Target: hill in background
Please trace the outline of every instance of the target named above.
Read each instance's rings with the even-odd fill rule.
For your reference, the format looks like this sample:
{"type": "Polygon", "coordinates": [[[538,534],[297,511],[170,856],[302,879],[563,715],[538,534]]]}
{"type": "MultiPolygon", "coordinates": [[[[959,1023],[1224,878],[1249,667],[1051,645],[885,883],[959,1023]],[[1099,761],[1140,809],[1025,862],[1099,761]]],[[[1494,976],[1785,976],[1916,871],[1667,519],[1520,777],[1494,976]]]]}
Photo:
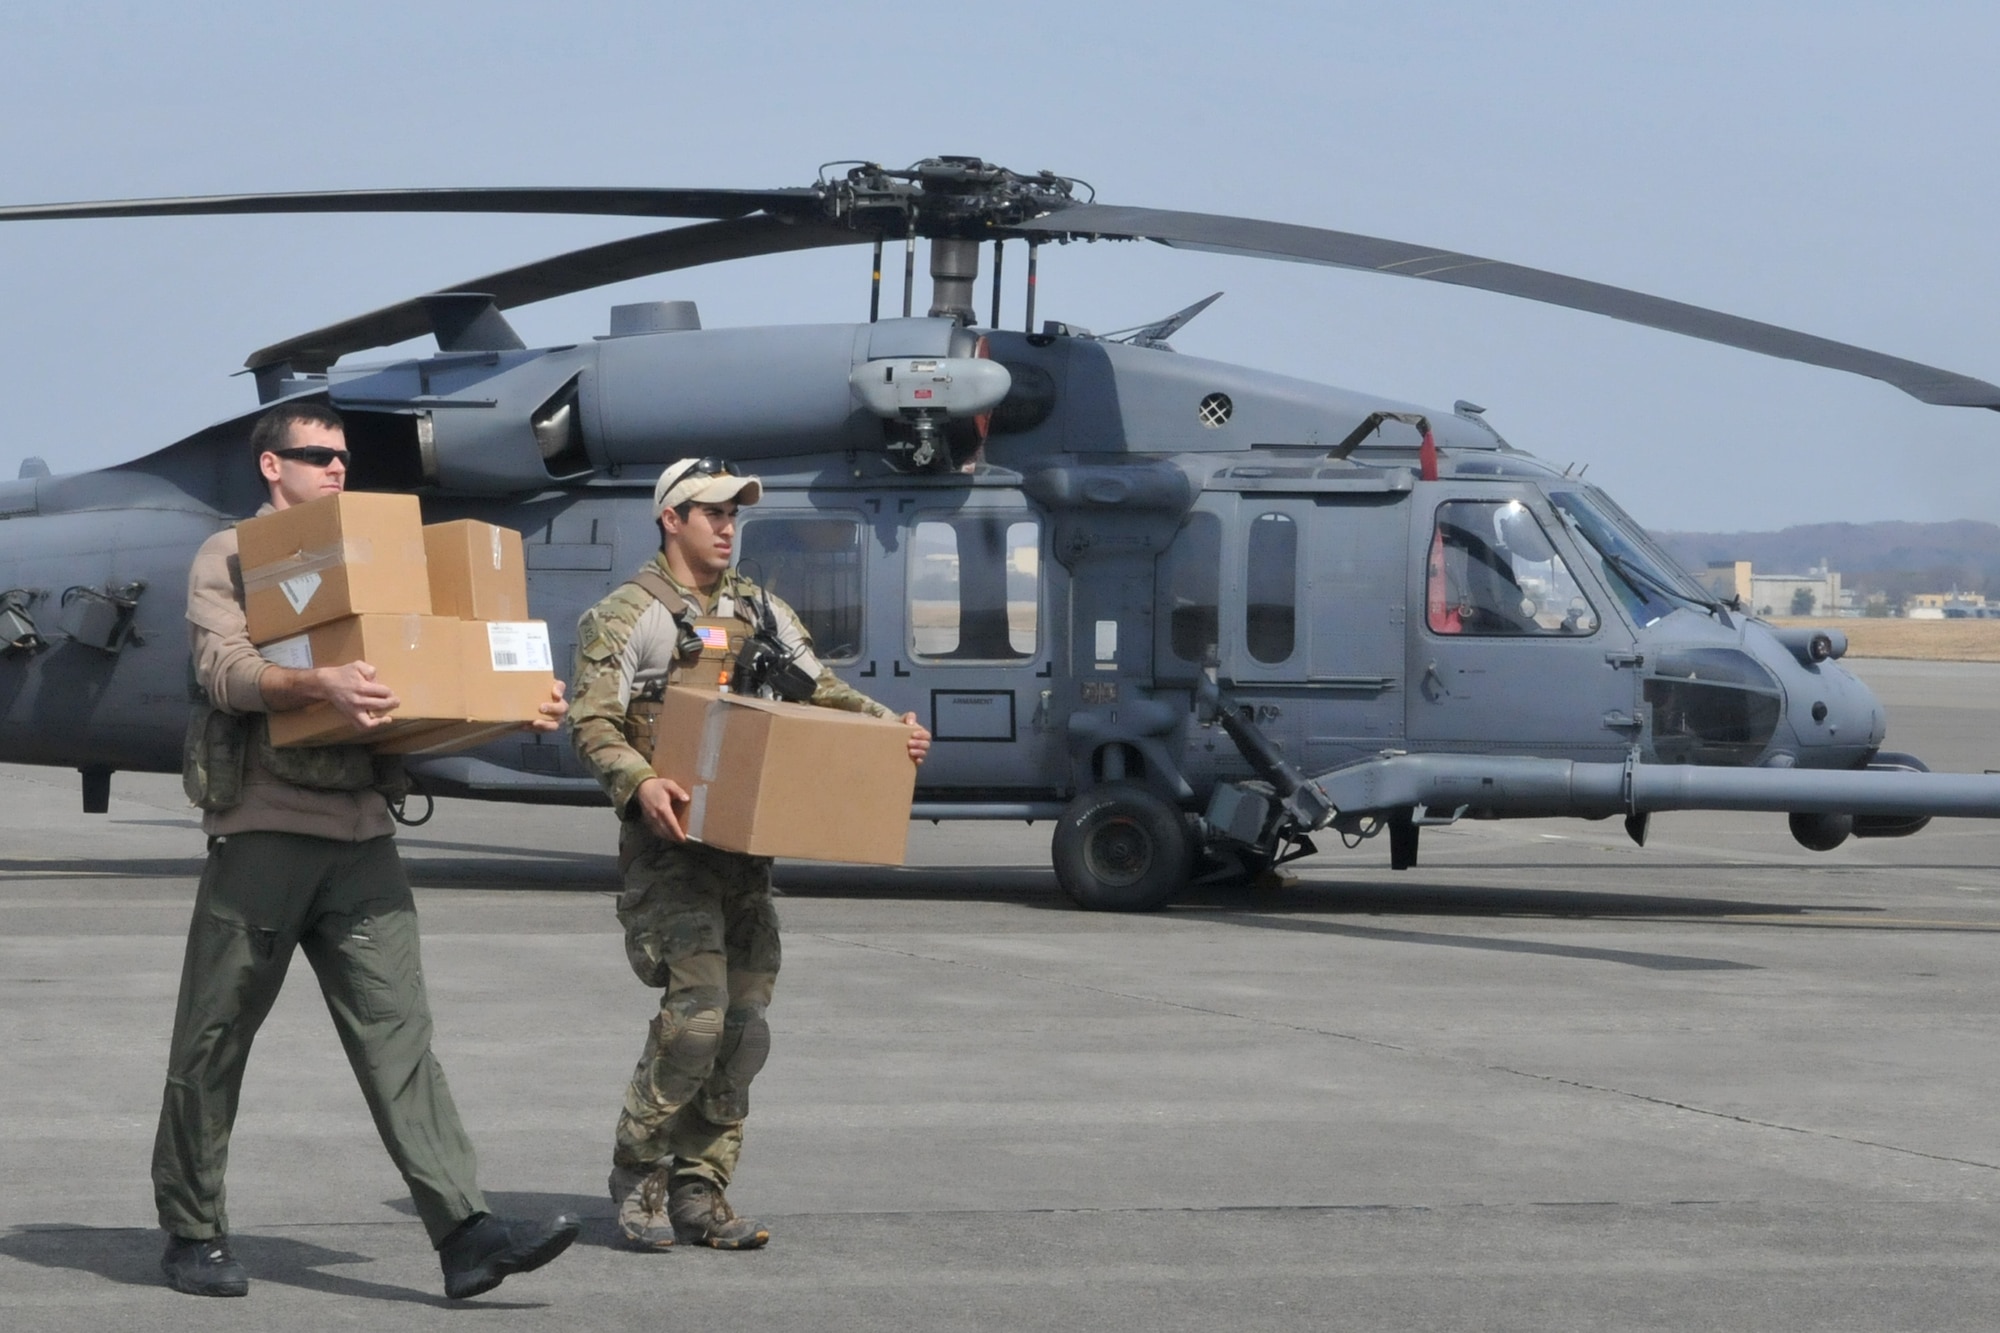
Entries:
{"type": "Polygon", "coordinates": [[[1771,532],[1701,533],[1660,532],[1653,534],[1684,564],[1697,572],[1713,561],[1750,560],[1757,574],[1805,573],[1823,561],[1842,575],[1843,585],[1863,593],[1883,592],[1895,603],[1916,592],[1943,592],[1953,588],[2000,598],[2000,525],[1974,520],[1935,523],[1894,522],[1809,524],[1771,532]]]}

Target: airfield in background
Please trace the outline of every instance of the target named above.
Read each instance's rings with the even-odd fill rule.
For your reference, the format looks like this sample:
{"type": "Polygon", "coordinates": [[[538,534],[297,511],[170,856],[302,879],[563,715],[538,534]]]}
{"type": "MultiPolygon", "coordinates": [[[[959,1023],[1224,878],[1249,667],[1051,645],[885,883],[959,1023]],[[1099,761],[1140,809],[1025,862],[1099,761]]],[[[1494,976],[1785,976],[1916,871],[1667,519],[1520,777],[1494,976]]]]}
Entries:
{"type": "MultiPolygon", "coordinates": [[[[1204,890],[1156,915],[1096,915],[1069,910],[1046,865],[1048,825],[917,825],[905,869],[780,865],[786,956],[735,1202],[773,1227],[766,1252],[638,1254],[615,1248],[604,1184],[611,1126],[653,999],[629,974],[611,910],[615,873],[609,812],[444,802],[431,823],[401,834],[421,905],[438,1045],[497,1208],[583,1211],[585,1239],[560,1262],[482,1299],[481,1327],[1295,1329],[1989,1329],[2000,1325],[2000,1159],[1992,1109],[2000,1078],[2000,824],[1940,820],[1918,837],[1804,852],[1775,815],[1659,815],[1642,849],[1613,821],[1468,824],[1427,832],[1417,869],[1392,874],[1381,840],[1305,860],[1295,887],[1265,894],[1204,890]]],[[[73,773],[7,767],[0,780],[0,1325],[18,1330],[436,1328],[437,1266],[374,1133],[303,963],[260,1039],[231,1161],[230,1209],[254,1288],[246,1301],[196,1301],[160,1286],[147,1169],[185,923],[203,845],[173,777],[119,774],[108,817],[80,814],[73,773]]],[[[1946,771],[2000,768],[2000,665],[1849,659],[1889,707],[1889,744],[1946,771]]]]}

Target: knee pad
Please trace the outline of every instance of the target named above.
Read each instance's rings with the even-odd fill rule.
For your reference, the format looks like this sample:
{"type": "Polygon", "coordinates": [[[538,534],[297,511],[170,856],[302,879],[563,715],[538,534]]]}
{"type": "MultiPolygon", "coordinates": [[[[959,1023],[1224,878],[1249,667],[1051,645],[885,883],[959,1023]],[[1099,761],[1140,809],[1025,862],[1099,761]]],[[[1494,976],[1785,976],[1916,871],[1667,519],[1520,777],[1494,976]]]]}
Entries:
{"type": "Polygon", "coordinates": [[[650,1045],[649,1077],[658,1103],[676,1108],[694,1096],[715,1067],[725,1028],[724,1000],[721,993],[697,988],[668,998],[653,1021],[650,1045]]]}
{"type": "Polygon", "coordinates": [[[717,1055],[714,1071],[703,1090],[703,1114],[707,1119],[720,1124],[738,1123],[748,1115],[748,1086],[768,1061],[771,1045],[770,1031],[762,1007],[737,1007],[728,1011],[721,1045],[717,1055]]]}

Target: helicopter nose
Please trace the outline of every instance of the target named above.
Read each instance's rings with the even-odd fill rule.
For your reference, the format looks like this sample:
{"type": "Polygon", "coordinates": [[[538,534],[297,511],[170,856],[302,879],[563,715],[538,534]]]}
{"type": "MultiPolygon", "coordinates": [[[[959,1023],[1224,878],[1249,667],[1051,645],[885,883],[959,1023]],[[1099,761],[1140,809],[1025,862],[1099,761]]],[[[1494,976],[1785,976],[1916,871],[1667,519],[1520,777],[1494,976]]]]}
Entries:
{"type": "Polygon", "coordinates": [[[1830,661],[1797,668],[1787,680],[1788,718],[1802,749],[1824,755],[1833,767],[1860,761],[1880,746],[1886,735],[1886,711],[1874,692],[1849,670],[1830,661]]]}

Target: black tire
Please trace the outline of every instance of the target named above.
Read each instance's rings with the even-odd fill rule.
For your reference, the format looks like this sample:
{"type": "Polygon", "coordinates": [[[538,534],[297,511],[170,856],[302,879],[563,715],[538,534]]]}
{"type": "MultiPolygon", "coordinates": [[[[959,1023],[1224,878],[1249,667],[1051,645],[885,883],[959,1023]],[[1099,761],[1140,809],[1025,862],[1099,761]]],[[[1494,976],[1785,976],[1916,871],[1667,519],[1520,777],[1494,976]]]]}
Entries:
{"type": "Polygon", "coordinates": [[[1162,907],[1189,882],[1193,867],[1193,840],[1182,812],[1151,789],[1120,782],[1092,789],[1074,798],[1057,822],[1052,842],[1053,865],[1060,884],[1076,904],[1087,911],[1150,911],[1162,907]]]}

